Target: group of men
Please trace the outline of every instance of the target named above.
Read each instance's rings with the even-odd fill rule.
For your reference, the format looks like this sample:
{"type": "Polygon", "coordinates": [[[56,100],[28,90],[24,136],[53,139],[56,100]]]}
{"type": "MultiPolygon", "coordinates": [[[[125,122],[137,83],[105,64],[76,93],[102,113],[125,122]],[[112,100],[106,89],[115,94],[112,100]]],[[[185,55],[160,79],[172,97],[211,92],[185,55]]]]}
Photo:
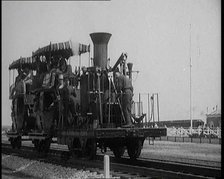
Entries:
{"type": "MultiPolygon", "coordinates": [[[[132,127],[131,110],[132,105],[133,89],[132,83],[130,79],[117,70],[114,73],[115,81],[115,85],[117,92],[118,98],[120,98],[121,105],[125,120],[125,124],[121,126],[123,127],[132,127]]],[[[67,118],[68,112],[69,109],[73,113],[75,113],[75,107],[74,109],[75,103],[74,105],[75,97],[75,92],[73,88],[72,90],[72,86],[69,86],[69,82],[64,81],[65,83],[64,87],[62,88],[61,89],[61,95],[65,97],[64,99],[65,113],[64,113],[66,118],[67,118]],[[69,101],[69,103],[67,102],[65,101],[69,101]]],[[[85,73],[85,67],[83,70],[83,73],[85,73]]],[[[59,80],[62,80],[62,78],[59,77],[59,80]]]]}
{"type": "Polygon", "coordinates": [[[75,76],[72,72],[71,66],[67,64],[66,60],[63,58],[58,58],[58,64],[56,60],[54,60],[51,65],[50,63],[48,66],[48,70],[43,81],[43,87],[47,87],[49,88],[54,87],[58,92],[60,104],[63,106],[61,111],[60,111],[63,115],[64,121],[64,123],[67,127],[69,124],[68,120],[69,121],[68,117],[69,111],[70,111],[73,118],[77,117],[76,116],[75,100],[76,94],[75,89],[73,85],[71,85],[73,80],[74,80],[75,76]]]}
{"type": "MultiPolygon", "coordinates": [[[[76,95],[74,86],[70,84],[72,79],[75,77],[71,78],[73,74],[70,66],[67,64],[65,59],[61,58],[57,60],[51,59],[50,63],[46,63],[47,67],[45,72],[38,71],[39,75],[43,75],[42,82],[42,87],[50,88],[54,86],[58,90],[61,97],[61,100],[64,107],[63,113],[66,119],[68,116],[68,111],[69,109],[73,116],[76,114],[75,107],[75,99],[76,95]]],[[[118,93],[121,101],[122,109],[126,123],[122,127],[128,127],[132,126],[131,111],[133,92],[133,88],[131,80],[126,76],[122,74],[118,69],[114,73],[114,78],[116,89],[118,93]]],[[[26,88],[26,83],[32,84],[32,72],[26,68],[24,69],[18,68],[18,75],[16,78],[14,91],[24,93],[26,88]]],[[[38,70],[41,67],[39,66],[38,70]]]]}

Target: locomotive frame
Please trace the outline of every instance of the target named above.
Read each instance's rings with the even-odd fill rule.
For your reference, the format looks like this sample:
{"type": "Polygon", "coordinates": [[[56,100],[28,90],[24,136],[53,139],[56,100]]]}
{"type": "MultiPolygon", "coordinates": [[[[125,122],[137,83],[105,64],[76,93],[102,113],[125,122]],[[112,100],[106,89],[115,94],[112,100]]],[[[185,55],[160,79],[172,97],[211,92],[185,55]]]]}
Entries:
{"type": "MultiPolygon", "coordinates": [[[[113,151],[115,157],[120,158],[126,149],[130,158],[133,159],[139,158],[144,141],[148,137],[158,137],[166,135],[166,128],[157,128],[144,126],[142,121],[140,120],[132,126],[127,128],[122,128],[122,123],[125,121],[119,98],[116,98],[117,94],[116,87],[114,86],[112,73],[120,64],[120,71],[131,78],[132,74],[132,64],[128,64],[128,73],[126,70],[126,65],[127,55],[123,53],[112,68],[108,68],[107,60],[107,44],[112,34],[106,33],[92,33],[90,36],[93,42],[94,51],[93,66],[87,67],[83,73],[79,72],[73,73],[69,72],[61,73],[66,77],[70,87],[75,88],[76,94],[76,98],[74,104],[75,112],[67,108],[62,94],[58,89],[59,74],[56,73],[57,70],[52,70],[50,77],[54,76],[54,80],[56,84],[51,85],[47,87],[40,86],[27,88],[20,96],[24,101],[23,105],[24,119],[18,118],[18,110],[15,106],[18,96],[13,94],[11,98],[13,101],[12,120],[13,128],[7,134],[13,148],[21,148],[22,136],[28,136],[38,151],[48,153],[53,137],[57,137],[57,144],[67,145],[69,150],[72,155],[87,156],[95,159],[97,148],[100,148],[102,152],[106,152],[108,148],[113,151]],[[18,124],[23,127],[18,128],[18,124]]],[[[72,49],[72,43],[70,42],[51,44],[45,47],[41,48],[34,52],[30,58],[21,58],[11,64],[9,69],[28,68],[32,70],[39,69],[38,63],[41,57],[46,57],[45,62],[42,58],[41,64],[48,65],[53,57],[58,62],[63,59],[68,59],[70,56],[75,55],[72,49]]],[[[90,52],[90,46],[79,45],[79,53],[80,59],[82,53],[90,52]]],[[[45,71],[42,76],[46,77],[51,71],[45,71]]],[[[144,116],[140,116],[142,119],[144,116]]]]}

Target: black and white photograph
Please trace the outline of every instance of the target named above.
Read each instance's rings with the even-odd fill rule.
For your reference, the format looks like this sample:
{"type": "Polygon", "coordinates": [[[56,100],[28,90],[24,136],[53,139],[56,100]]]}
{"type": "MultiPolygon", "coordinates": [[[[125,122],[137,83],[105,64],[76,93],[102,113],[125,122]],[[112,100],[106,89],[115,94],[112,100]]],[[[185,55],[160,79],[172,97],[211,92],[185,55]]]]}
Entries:
{"type": "Polygon", "coordinates": [[[2,13],[2,53],[1,57],[2,93],[2,118],[1,122],[2,126],[2,179],[93,179],[97,178],[116,179],[139,179],[154,178],[158,179],[189,178],[221,178],[221,107],[221,0],[68,0],[62,1],[44,0],[40,1],[36,0],[2,0],[1,5],[2,13]]]}

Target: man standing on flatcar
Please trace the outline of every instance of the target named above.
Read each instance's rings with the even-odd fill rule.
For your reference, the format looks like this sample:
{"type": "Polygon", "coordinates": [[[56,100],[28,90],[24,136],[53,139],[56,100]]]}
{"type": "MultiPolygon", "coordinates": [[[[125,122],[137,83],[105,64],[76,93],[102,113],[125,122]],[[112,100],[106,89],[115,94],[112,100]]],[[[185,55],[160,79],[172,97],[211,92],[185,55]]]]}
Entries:
{"type": "Polygon", "coordinates": [[[69,99],[69,91],[67,87],[67,80],[66,82],[63,78],[63,76],[61,73],[59,76],[59,83],[58,88],[60,96],[60,104],[61,108],[59,110],[59,114],[63,116],[63,121],[64,127],[68,127],[68,121],[69,99]]]}
{"type": "Polygon", "coordinates": [[[115,85],[118,92],[119,93],[123,92],[122,93],[122,108],[126,122],[126,125],[121,126],[123,127],[130,127],[132,126],[131,113],[131,108],[133,93],[133,87],[130,79],[117,70],[115,72],[115,85]]]}

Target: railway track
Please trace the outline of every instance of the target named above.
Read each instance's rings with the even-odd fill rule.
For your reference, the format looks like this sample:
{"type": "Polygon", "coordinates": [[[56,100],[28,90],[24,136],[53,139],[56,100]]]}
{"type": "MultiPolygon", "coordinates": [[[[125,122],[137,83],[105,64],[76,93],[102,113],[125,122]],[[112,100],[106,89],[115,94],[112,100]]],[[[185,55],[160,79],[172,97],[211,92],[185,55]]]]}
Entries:
{"type": "MultiPolygon", "coordinates": [[[[118,160],[111,156],[110,159],[110,163],[111,175],[122,178],[221,178],[221,168],[194,165],[163,161],[147,160],[140,159],[138,160],[131,160],[126,158],[122,158],[118,160]]],[[[86,169],[100,173],[104,172],[103,171],[103,155],[97,155],[97,159],[93,161],[83,158],[77,160],[73,159],[65,160],[68,155],[68,150],[62,147],[58,148],[59,147],[52,147],[47,157],[44,155],[37,153],[31,145],[23,146],[18,150],[12,149],[10,145],[6,143],[2,143],[2,153],[9,154],[17,155],[23,157],[36,160],[40,160],[49,163],[53,163],[59,165],[81,169],[86,169]],[[60,156],[64,156],[63,158],[60,156]]]]}
{"type": "Polygon", "coordinates": [[[171,163],[173,162],[177,164],[180,163],[178,164],[183,164],[188,165],[186,164],[196,165],[196,166],[198,165],[206,167],[210,167],[219,168],[221,167],[221,160],[220,162],[216,161],[196,159],[190,159],[188,158],[186,162],[185,160],[187,159],[178,157],[180,160],[181,158],[181,161],[177,161],[175,160],[169,161],[166,159],[161,159],[151,158],[145,157],[141,157],[141,159],[145,160],[156,161],[167,162],[171,162],[171,163]]]}

